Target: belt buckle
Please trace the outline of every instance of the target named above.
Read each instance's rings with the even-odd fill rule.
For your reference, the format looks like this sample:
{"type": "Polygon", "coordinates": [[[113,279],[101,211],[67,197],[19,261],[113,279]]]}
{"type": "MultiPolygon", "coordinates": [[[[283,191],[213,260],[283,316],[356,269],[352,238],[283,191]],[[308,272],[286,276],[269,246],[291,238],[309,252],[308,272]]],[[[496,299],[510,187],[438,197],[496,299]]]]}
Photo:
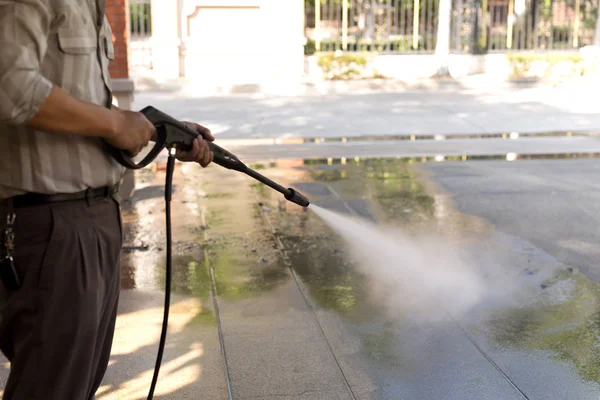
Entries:
{"type": "Polygon", "coordinates": [[[102,201],[110,196],[110,188],[106,187],[103,187],[95,190],[91,188],[87,188],[85,191],[85,196],[88,206],[91,206],[102,201]]]}
{"type": "Polygon", "coordinates": [[[85,191],[85,199],[88,206],[92,206],[93,204],[92,188],[87,188],[85,191]]]}

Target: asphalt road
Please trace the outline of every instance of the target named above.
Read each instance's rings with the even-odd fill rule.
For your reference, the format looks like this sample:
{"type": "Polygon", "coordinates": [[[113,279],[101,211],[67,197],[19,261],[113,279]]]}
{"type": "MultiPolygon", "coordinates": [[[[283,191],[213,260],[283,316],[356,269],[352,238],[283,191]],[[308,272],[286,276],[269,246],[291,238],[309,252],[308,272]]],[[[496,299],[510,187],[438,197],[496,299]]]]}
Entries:
{"type": "Polygon", "coordinates": [[[529,160],[516,162],[484,161],[461,163],[427,164],[424,168],[431,173],[432,178],[453,195],[453,202],[460,211],[481,217],[493,224],[498,230],[526,239],[551,254],[564,263],[578,267],[591,279],[600,282],[600,266],[598,259],[600,252],[600,159],[586,160],[529,160]]]}

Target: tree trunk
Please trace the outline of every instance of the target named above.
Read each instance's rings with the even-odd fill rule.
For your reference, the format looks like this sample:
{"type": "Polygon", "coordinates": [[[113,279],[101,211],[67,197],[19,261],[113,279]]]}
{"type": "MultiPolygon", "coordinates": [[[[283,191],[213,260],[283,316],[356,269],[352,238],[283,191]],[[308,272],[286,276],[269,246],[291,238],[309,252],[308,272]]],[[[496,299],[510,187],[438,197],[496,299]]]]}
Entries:
{"type": "Polygon", "coordinates": [[[437,70],[434,76],[439,77],[450,77],[449,66],[449,60],[450,36],[451,6],[452,0],[439,0],[439,13],[437,37],[435,52],[435,57],[437,65],[437,70]]]}

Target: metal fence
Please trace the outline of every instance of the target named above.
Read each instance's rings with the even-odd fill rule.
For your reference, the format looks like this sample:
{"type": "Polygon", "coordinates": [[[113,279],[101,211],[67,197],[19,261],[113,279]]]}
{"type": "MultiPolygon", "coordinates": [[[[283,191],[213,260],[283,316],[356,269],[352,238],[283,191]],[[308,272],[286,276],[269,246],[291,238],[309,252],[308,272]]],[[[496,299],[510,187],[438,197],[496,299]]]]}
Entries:
{"type": "MultiPolygon", "coordinates": [[[[451,51],[471,53],[528,50],[542,51],[547,50],[575,49],[593,43],[598,16],[598,0],[452,0],[450,44],[451,51]]],[[[421,53],[434,52],[437,34],[439,0],[306,0],[305,34],[309,39],[309,53],[312,47],[315,51],[373,51],[395,53],[421,53]]]]}
{"type": "Polygon", "coordinates": [[[130,55],[129,61],[131,69],[144,68],[152,68],[152,51],[149,40],[152,34],[151,15],[151,0],[129,0],[130,24],[130,47],[129,45],[130,55]]]}

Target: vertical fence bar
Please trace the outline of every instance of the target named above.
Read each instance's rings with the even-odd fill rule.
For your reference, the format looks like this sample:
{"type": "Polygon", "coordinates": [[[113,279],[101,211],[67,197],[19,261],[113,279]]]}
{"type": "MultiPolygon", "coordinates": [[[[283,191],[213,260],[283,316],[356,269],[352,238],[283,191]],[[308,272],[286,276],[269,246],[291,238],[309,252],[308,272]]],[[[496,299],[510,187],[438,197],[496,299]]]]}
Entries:
{"type": "Polygon", "coordinates": [[[340,13],[341,13],[339,5],[335,0],[330,0],[332,3],[333,12],[333,16],[332,23],[330,20],[330,23],[334,32],[334,50],[341,49],[341,42],[340,38],[341,34],[341,17],[340,13]]]}
{"type": "Polygon", "coordinates": [[[472,46],[471,50],[472,54],[476,54],[479,50],[479,0],[473,0],[473,19],[474,17],[472,28],[471,36],[472,46]]]}
{"type": "Polygon", "coordinates": [[[386,28],[387,37],[386,41],[385,50],[389,52],[390,50],[391,42],[390,42],[392,23],[392,17],[391,19],[392,8],[391,1],[389,1],[385,4],[387,4],[386,25],[387,30],[386,28]]]}
{"type": "Polygon", "coordinates": [[[490,33],[491,31],[490,37],[491,43],[489,47],[492,51],[498,50],[503,47],[501,44],[501,35],[497,32],[494,33],[494,30],[497,25],[500,25],[501,17],[501,12],[498,12],[498,7],[493,2],[491,6],[490,13],[491,17],[490,18],[491,22],[490,33]]]}
{"type": "MultiPolygon", "coordinates": [[[[328,15],[327,22],[327,27],[330,33],[331,33],[333,27],[334,15],[333,4],[334,0],[327,0],[328,15]]],[[[327,50],[330,51],[335,50],[337,46],[337,39],[335,38],[327,41],[327,50]]]]}
{"type": "Polygon", "coordinates": [[[380,1],[382,0],[374,0],[375,4],[374,13],[374,18],[375,24],[374,22],[375,40],[375,48],[377,51],[381,50],[381,40],[380,34],[382,21],[384,17],[384,16],[379,13],[380,7],[380,1]]]}
{"type": "Polygon", "coordinates": [[[566,49],[571,47],[572,39],[572,25],[571,20],[572,19],[568,18],[568,13],[565,14],[567,14],[567,18],[568,24],[566,34],[566,42],[565,40],[562,46],[563,49],[566,49]]]}
{"type": "Polygon", "coordinates": [[[575,0],[575,17],[573,31],[573,48],[578,48],[579,46],[579,40],[580,18],[580,0],[575,0]]]}
{"type": "Polygon", "coordinates": [[[481,21],[482,36],[481,41],[482,39],[482,47],[487,50],[487,29],[488,23],[487,25],[488,10],[487,12],[488,6],[488,0],[482,0],[482,23],[481,21]]]}
{"type": "Polygon", "coordinates": [[[527,8],[526,23],[526,32],[525,45],[525,49],[529,50],[533,49],[533,40],[532,35],[534,30],[533,21],[533,10],[532,6],[533,4],[533,0],[532,0],[527,8]]]}
{"type": "Polygon", "coordinates": [[[348,0],[342,0],[343,4],[342,15],[342,48],[345,52],[346,51],[348,46],[348,0]]]}
{"type": "Polygon", "coordinates": [[[523,43],[522,49],[529,49],[530,45],[530,21],[531,11],[529,6],[531,2],[532,1],[526,1],[525,4],[525,15],[524,26],[523,33],[524,31],[523,39],[522,43],[523,43]]]}
{"type": "Polygon", "coordinates": [[[422,0],[423,4],[421,4],[421,16],[420,27],[421,31],[420,35],[422,39],[422,42],[420,46],[421,51],[425,50],[429,50],[429,27],[428,22],[429,22],[428,18],[429,12],[429,0],[422,0]]]}
{"type": "Polygon", "coordinates": [[[315,47],[316,51],[320,51],[321,49],[321,23],[320,25],[321,19],[321,0],[315,0],[315,36],[316,38],[315,43],[315,47]]]}
{"type": "Polygon", "coordinates": [[[418,48],[419,23],[419,19],[420,7],[419,0],[412,0],[414,1],[413,6],[413,44],[412,42],[413,49],[417,50],[418,48]]]}
{"type": "Polygon", "coordinates": [[[534,49],[538,50],[539,48],[539,34],[540,30],[539,23],[540,19],[539,18],[539,11],[540,5],[539,1],[535,1],[535,8],[533,16],[533,25],[534,29],[533,44],[534,49]]]}
{"type": "MultiPolygon", "coordinates": [[[[400,35],[399,26],[400,28],[399,15],[398,4],[401,0],[394,0],[393,5],[393,10],[394,8],[392,23],[394,36],[396,41],[400,35]]],[[[394,42],[392,42],[391,49],[391,51],[394,51],[394,42]]],[[[398,49],[397,42],[396,43],[396,50],[398,49]]]]}
{"type": "Polygon", "coordinates": [[[512,49],[513,35],[514,10],[514,1],[516,0],[508,0],[507,26],[507,33],[506,37],[507,49],[512,49]]]}
{"type": "Polygon", "coordinates": [[[531,24],[532,28],[531,38],[530,42],[533,50],[538,50],[538,37],[539,25],[538,12],[539,0],[532,0],[531,24]]]}
{"type": "MultiPolygon", "coordinates": [[[[506,37],[507,35],[499,30],[497,34],[498,50],[506,50],[507,48],[507,42],[506,37]]],[[[508,29],[508,24],[505,25],[505,21],[503,18],[504,13],[503,6],[504,5],[501,5],[500,12],[497,13],[497,21],[498,25],[504,26],[507,31],[508,29]]],[[[508,18],[508,5],[507,3],[506,14],[508,18]]]]}
{"type": "Polygon", "coordinates": [[[596,17],[594,34],[593,45],[596,46],[600,46],[600,1],[597,1],[597,13],[596,17]]]}
{"type": "Polygon", "coordinates": [[[428,0],[429,4],[428,3],[429,9],[429,20],[426,26],[427,26],[429,33],[428,35],[429,39],[428,47],[429,51],[434,49],[436,37],[435,37],[434,14],[434,0],[428,0]]]}
{"type": "Polygon", "coordinates": [[[356,51],[359,49],[358,44],[360,40],[360,32],[358,22],[360,15],[359,5],[357,0],[352,0],[351,5],[351,16],[352,24],[354,31],[353,35],[354,41],[354,50],[356,51]]]}
{"type": "Polygon", "coordinates": [[[518,48],[522,50],[523,48],[524,50],[525,38],[526,22],[521,14],[518,19],[518,48]]]}
{"type": "Polygon", "coordinates": [[[456,12],[455,31],[456,51],[463,51],[462,44],[462,23],[463,5],[462,0],[456,0],[456,12]]]}
{"type": "Polygon", "coordinates": [[[400,36],[402,39],[402,50],[405,51],[409,49],[404,47],[404,44],[407,43],[406,38],[408,35],[408,5],[410,0],[398,0],[397,4],[399,4],[401,8],[400,9],[400,20],[399,24],[400,32],[400,36]]]}
{"type": "Polygon", "coordinates": [[[425,2],[426,3],[422,5],[420,13],[420,34],[422,41],[421,45],[419,47],[420,52],[421,50],[426,49],[427,35],[426,19],[427,7],[427,0],[421,0],[425,2]]]}
{"type": "Polygon", "coordinates": [[[429,50],[430,44],[429,20],[430,16],[429,9],[430,11],[430,0],[424,0],[421,25],[423,41],[422,47],[421,45],[422,50],[429,50]]]}
{"type": "Polygon", "coordinates": [[[488,51],[490,50],[494,50],[494,46],[496,45],[496,39],[494,33],[494,28],[496,21],[496,16],[495,5],[491,0],[488,5],[489,9],[488,8],[489,24],[489,33],[487,43],[487,47],[488,51]]]}
{"type": "Polygon", "coordinates": [[[152,33],[152,27],[151,8],[151,3],[148,1],[146,5],[147,7],[147,11],[146,15],[148,16],[147,22],[148,20],[147,31],[148,35],[151,35],[152,33]]]}
{"type": "Polygon", "coordinates": [[[542,35],[541,39],[543,48],[544,50],[548,50],[549,48],[549,41],[548,28],[550,23],[548,17],[549,10],[544,4],[543,11],[543,16],[544,21],[543,25],[544,27],[544,31],[540,34],[542,35]]]}
{"type": "Polygon", "coordinates": [[[550,24],[549,43],[549,49],[552,50],[554,46],[554,11],[553,0],[550,0],[550,8],[549,12],[550,18],[550,24]]]}
{"type": "Polygon", "coordinates": [[[136,2],[136,3],[132,5],[135,11],[134,25],[133,28],[136,36],[139,36],[140,28],[139,26],[140,22],[139,17],[140,19],[140,4],[136,2]]]}
{"type": "MultiPolygon", "coordinates": [[[[354,0],[351,0],[351,3],[349,3],[349,23],[351,27],[352,31],[353,42],[354,42],[353,46],[351,46],[353,50],[356,50],[356,38],[354,26],[355,16],[355,5],[354,0]]],[[[350,31],[350,26],[349,29],[350,31]]]]}
{"type": "Polygon", "coordinates": [[[371,7],[372,19],[373,27],[372,25],[373,34],[371,50],[375,51],[379,50],[378,46],[378,42],[379,36],[378,37],[379,20],[380,18],[378,14],[378,0],[371,0],[371,7]]]}

